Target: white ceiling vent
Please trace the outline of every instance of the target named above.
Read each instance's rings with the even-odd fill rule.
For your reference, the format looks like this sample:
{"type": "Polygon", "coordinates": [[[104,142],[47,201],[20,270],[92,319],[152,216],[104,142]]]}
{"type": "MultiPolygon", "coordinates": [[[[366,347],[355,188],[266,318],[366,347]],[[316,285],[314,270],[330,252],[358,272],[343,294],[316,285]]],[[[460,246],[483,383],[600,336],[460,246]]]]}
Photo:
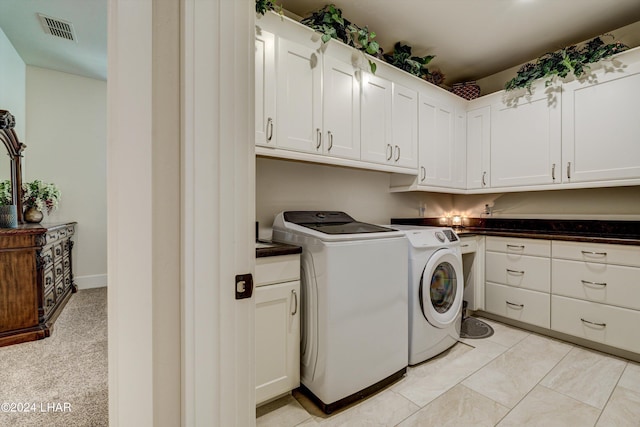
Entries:
{"type": "Polygon", "coordinates": [[[48,34],[58,37],[77,42],[73,26],[70,22],[65,21],[38,13],[38,16],[42,24],[44,31],[48,34]]]}

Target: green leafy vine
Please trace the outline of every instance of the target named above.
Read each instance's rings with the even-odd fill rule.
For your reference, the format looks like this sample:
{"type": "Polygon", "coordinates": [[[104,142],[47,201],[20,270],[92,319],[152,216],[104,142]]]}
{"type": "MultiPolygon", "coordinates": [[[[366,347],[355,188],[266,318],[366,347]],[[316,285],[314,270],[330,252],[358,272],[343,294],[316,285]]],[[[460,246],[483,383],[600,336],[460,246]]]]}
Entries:
{"type": "Polygon", "coordinates": [[[629,47],[616,40],[606,45],[600,36],[587,42],[581,47],[574,45],[540,56],[535,62],[525,64],[519,69],[516,76],[505,84],[505,90],[509,91],[521,88],[525,88],[530,92],[534,81],[541,78],[547,78],[545,86],[551,85],[556,77],[565,78],[571,73],[578,79],[590,69],[589,64],[594,63],[628,49],[629,47]]]}

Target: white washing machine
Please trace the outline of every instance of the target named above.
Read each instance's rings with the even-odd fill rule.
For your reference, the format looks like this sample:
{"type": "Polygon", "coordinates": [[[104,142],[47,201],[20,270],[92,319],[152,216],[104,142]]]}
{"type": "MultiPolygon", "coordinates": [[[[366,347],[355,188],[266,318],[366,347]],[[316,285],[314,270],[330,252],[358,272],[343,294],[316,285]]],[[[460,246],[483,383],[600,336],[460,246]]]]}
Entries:
{"type": "Polygon", "coordinates": [[[407,282],[408,244],[403,232],[380,226],[358,222],[343,212],[290,211],[277,214],[273,226],[273,240],[298,245],[303,248],[301,256],[301,386],[327,414],[376,391],[403,376],[406,371],[408,356],[408,295],[407,282]]]}
{"type": "Polygon", "coordinates": [[[392,224],[391,227],[404,231],[409,241],[409,365],[415,365],[435,356],[454,345],[460,338],[461,316],[464,289],[461,251],[459,238],[451,228],[439,227],[409,226],[392,224]]]}

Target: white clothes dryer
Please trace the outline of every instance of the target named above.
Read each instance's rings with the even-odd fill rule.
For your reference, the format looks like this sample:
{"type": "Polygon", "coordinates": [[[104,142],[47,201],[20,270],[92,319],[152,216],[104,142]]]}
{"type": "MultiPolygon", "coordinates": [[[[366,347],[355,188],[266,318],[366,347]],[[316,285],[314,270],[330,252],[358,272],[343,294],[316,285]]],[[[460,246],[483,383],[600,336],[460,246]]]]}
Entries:
{"type": "Polygon", "coordinates": [[[437,355],[454,345],[460,338],[461,316],[464,289],[461,251],[459,238],[451,228],[398,225],[394,224],[390,226],[403,231],[409,240],[409,364],[413,366],[437,355]]]}
{"type": "Polygon", "coordinates": [[[317,211],[290,211],[277,214],[273,226],[273,240],[301,246],[301,387],[327,414],[380,389],[403,376],[406,371],[408,356],[408,293],[407,284],[408,244],[404,233],[385,227],[359,222],[343,212],[317,211]]]}

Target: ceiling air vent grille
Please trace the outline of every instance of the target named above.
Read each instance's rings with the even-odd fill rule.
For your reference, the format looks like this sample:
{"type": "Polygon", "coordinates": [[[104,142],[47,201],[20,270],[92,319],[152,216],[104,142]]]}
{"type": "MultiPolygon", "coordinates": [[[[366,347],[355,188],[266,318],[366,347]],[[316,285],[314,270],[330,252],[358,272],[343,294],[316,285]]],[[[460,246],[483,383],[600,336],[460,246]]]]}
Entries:
{"type": "Polygon", "coordinates": [[[41,14],[38,14],[38,18],[39,17],[45,32],[50,35],[66,39],[66,40],[77,41],[73,27],[72,23],[55,18],[41,14]]]}

